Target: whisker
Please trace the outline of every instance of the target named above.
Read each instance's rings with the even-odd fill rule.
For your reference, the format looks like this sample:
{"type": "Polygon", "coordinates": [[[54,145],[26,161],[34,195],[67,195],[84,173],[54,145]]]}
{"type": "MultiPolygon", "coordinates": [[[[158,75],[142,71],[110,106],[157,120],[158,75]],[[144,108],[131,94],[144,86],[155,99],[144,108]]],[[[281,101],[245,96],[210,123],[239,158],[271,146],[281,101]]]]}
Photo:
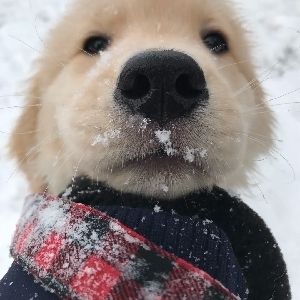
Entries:
{"type": "Polygon", "coordinates": [[[44,142],[41,146],[40,144],[40,148],[38,148],[34,154],[28,159],[28,162],[30,162],[40,151],[44,146],[58,138],[60,135],[60,133],[58,133],[56,134],[52,137],[45,141],[45,139],[43,140],[44,142]]]}
{"type": "MultiPolygon", "coordinates": [[[[287,183],[287,184],[291,184],[296,180],[296,176],[295,171],[292,166],[290,162],[274,147],[270,147],[267,145],[262,141],[261,140],[251,136],[247,134],[240,133],[236,133],[238,134],[246,136],[247,138],[260,144],[268,149],[270,148],[270,152],[273,152],[280,156],[288,165],[292,171],[293,175],[293,179],[292,181],[287,183]]],[[[273,158],[273,159],[277,160],[277,159],[274,155],[273,157],[273,153],[269,153],[273,158]]]]}
{"type": "MultiPolygon", "coordinates": [[[[20,105],[10,106],[4,107],[0,107],[0,110],[11,109],[19,108],[22,109],[30,107],[39,107],[41,108],[49,106],[54,106],[54,104],[46,104],[38,103],[38,104],[20,105]]],[[[60,104],[56,106],[60,108],[69,108],[77,110],[88,111],[93,111],[96,109],[89,108],[91,109],[86,108],[82,108],[77,106],[73,106],[64,104],[60,104]]]]}
{"type": "MultiPolygon", "coordinates": [[[[42,147],[44,143],[47,139],[50,142],[51,141],[56,138],[56,137],[60,135],[60,132],[57,131],[53,133],[46,137],[40,142],[28,151],[25,155],[26,156],[27,156],[31,153],[38,147],[42,145],[42,147]]],[[[35,155],[39,150],[34,154],[35,155]]]]}
{"type": "MultiPolygon", "coordinates": [[[[239,95],[240,94],[250,88],[256,85],[258,86],[259,85],[263,82],[267,80],[268,80],[268,76],[271,74],[272,70],[274,70],[277,65],[281,63],[281,59],[278,60],[278,61],[269,68],[261,73],[256,80],[256,78],[255,78],[247,83],[243,87],[236,91],[235,96],[239,95]],[[264,76],[264,78],[263,79],[259,81],[259,79],[263,77],[264,76]],[[267,74],[266,76],[263,75],[267,74]]],[[[300,49],[300,47],[299,47],[295,49],[290,53],[292,54],[296,52],[300,49]]],[[[279,76],[279,74],[275,75],[273,77],[279,76]]]]}
{"type": "Polygon", "coordinates": [[[83,48],[77,46],[75,47],[83,52],[96,60],[97,60],[98,57],[84,50],[83,48]]]}
{"type": "MultiPolygon", "coordinates": [[[[280,103],[275,104],[271,104],[271,105],[266,104],[263,106],[259,106],[261,107],[253,106],[255,107],[247,110],[242,111],[244,112],[249,112],[262,109],[271,107],[282,106],[292,104],[299,104],[300,102],[296,101],[292,102],[280,103]]],[[[261,103],[260,105],[262,105],[261,103]]]]}
{"type": "Polygon", "coordinates": [[[75,149],[72,153],[71,151],[75,148],[73,147],[67,151],[68,154],[66,159],[65,160],[58,169],[52,177],[49,182],[44,191],[44,193],[46,193],[49,187],[53,181],[56,175],[60,172],[63,167],[68,161],[71,156],[78,151],[76,150],[75,149]]]}
{"type": "MultiPolygon", "coordinates": [[[[34,25],[35,31],[40,41],[41,41],[45,48],[48,48],[46,44],[44,42],[39,33],[37,29],[37,16],[34,15],[33,9],[32,5],[31,0],[28,0],[30,7],[32,15],[34,19],[34,25]]],[[[62,68],[66,67],[62,64],[62,62],[57,59],[56,60],[61,66],[62,68]]]]}
{"type": "Polygon", "coordinates": [[[0,110],[11,109],[19,108],[22,109],[28,107],[42,107],[42,106],[41,104],[38,104],[34,105],[30,105],[20,106],[16,105],[14,106],[0,107],[0,110]]]}
{"type": "MultiPolygon", "coordinates": [[[[300,89],[300,88],[298,88],[292,91],[279,96],[274,98],[272,98],[268,100],[265,101],[268,103],[275,100],[282,98],[296,92],[297,91],[299,91],[300,89]]],[[[255,105],[258,106],[264,103],[260,103],[260,104],[255,105]]]]}
{"type": "MultiPolygon", "coordinates": [[[[36,15],[34,22],[35,31],[39,39],[43,44],[45,48],[49,48],[47,46],[42,39],[37,29],[36,22],[37,24],[37,17],[36,15]]],[[[56,58],[55,57],[55,61],[61,66],[62,70],[65,66],[61,61],[56,58]]]]}
{"type": "MultiPolygon", "coordinates": [[[[221,162],[217,159],[218,157],[216,154],[216,153],[212,147],[210,150],[210,152],[211,150],[215,159],[215,161],[218,165],[218,167],[220,174],[223,179],[225,184],[226,184],[227,180],[226,179],[225,173],[222,171],[221,166],[221,162]]],[[[215,146],[218,152],[218,154],[220,154],[223,158],[224,159],[224,157],[219,150],[220,149],[216,146],[215,146]]],[[[231,171],[231,169],[226,159],[224,160],[225,162],[229,168],[231,171]]]]}
{"type": "Polygon", "coordinates": [[[88,145],[83,151],[83,153],[81,157],[78,162],[77,166],[75,167],[75,171],[73,177],[72,176],[72,181],[74,181],[77,175],[78,170],[81,162],[82,161],[84,156],[85,156],[86,152],[86,149],[90,146],[88,145]]]}
{"type": "Polygon", "coordinates": [[[242,61],[241,61],[225,65],[217,68],[217,70],[220,70],[227,67],[233,66],[244,63],[251,61],[249,60],[244,60],[242,61]]]}
{"type": "MultiPolygon", "coordinates": [[[[289,109],[285,110],[268,110],[260,112],[256,112],[245,114],[245,116],[250,115],[264,114],[267,113],[272,112],[272,113],[287,112],[292,111],[289,109]]],[[[292,112],[300,112],[298,111],[292,110],[294,111],[292,112]]]]}
{"type": "MultiPolygon", "coordinates": [[[[13,171],[8,178],[6,183],[10,182],[9,181],[15,173],[20,167],[25,160],[30,154],[33,151],[42,144],[44,143],[44,141],[51,137],[51,136],[57,134],[55,133],[52,134],[41,141],[41,142],[36,145],[26,153],[24,157],[17,165],[13,171]]],[[[29,161],[37,154],[40,149],[34,154],[34,155],[29,158],[29,161]]]]}
{"type": "Polygon", "coordinates": [[[298,62],[293,65],[287,68],[279,73],[274,75],[270,77],[268,77],[261,81],[260,83],[263,83],[271,79],[273,79],[277,77],[279,77],[286,73],[288,71],[294,69],[299,63],[300,65],[300,62],[298,62]]]}
{"type": "Polygon", "coordinates": [[[62,69],[63,69],[63,67],[57,63],[57,62],[45,55],[41,52],[36,49],[23,41],[22,40],[18,38],[8,34],[8,36],[9,36],[17,40],[30,48],[38,53],[42,56],[53,62],[53,63],[62,69]]]}
{"type": "Polygon", "coordinates": [[[35,133],[41,132],[47,129],[52,128],[54,127],[50,126],[48,127],[46,127],[36,130],[24,132],[8,132],[0,131],[0,133],[10,135],[23,135],[35,133]]]}
{"type": "Polygon", "coordinates": [[[259,185],[256,181],[253,175],[249,172],[246,173],[252,178],[252,179],[254,183],[259,190],[263,198],[267,204],[269,204],[266,199],[266,198],[259,185]]]}
{"type": "Polygon", "coordinates": [[[59,156],[66,143],[63,143],[63,144],[57,152],[55,156],[54,155],[54,160],[52,165],[54,166],[58,163],[60,159],[59,156]]]}

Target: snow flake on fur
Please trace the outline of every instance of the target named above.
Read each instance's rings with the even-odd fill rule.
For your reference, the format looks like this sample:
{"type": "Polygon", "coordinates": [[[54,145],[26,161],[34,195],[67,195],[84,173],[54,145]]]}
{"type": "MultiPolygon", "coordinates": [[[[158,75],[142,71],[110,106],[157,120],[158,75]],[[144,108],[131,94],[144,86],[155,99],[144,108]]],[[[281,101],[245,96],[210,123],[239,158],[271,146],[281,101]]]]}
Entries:
{"type": "Polygon", "coordinates": [[[55,293],[63,299],[93,300],[124,299],[150,299],[156,300],[175,299],[220,300],[234,300],[238,299],[228,292],[223,286],[201,270],[158,247],[117,221],[90,207],[51,196],[41,195],[34,195],[27,198],[23,213],[15,233],[11,249],[11,255],[47,289],[55,293]]]}

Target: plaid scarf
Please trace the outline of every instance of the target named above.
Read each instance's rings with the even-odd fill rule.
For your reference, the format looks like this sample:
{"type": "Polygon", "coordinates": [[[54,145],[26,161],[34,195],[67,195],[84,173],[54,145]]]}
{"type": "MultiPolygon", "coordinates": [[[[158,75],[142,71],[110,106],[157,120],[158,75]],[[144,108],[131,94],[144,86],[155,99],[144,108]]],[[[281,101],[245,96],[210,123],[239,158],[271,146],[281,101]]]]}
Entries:
{"type": "Polygon", "coordinates": [[[126,300],[131,299],[176,300],[191,299],[206,300],[237,300],[237,298],[206,273],[183,260],[161,249],[121,223],[90,207],[52,196],[38,194],[27,197],[25,205],[12,242],[11,253],[16,261],[48,290],[55,293],[62,299],[95,300],[126,300]]]}

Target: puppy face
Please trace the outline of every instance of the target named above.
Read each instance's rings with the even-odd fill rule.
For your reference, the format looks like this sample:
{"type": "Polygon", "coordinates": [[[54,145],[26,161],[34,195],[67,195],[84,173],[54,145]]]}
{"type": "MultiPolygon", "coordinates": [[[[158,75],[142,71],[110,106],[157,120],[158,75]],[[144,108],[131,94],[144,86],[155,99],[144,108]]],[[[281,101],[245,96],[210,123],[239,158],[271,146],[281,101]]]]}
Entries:
{"type": "Polygon", "coordinates": [[[38,72],[31,80],[31,86],[26,100],[28,105],[19,120],[10,144],[11,153],[19,160],[21,168],[26,174],[34,193],[46,189],[55,194],[61,192],[71,181],[72,177],[84,174],[122,191],[169,199],[175,198],[193,191],[218,185],[226,188],[247,183],[247,172],[253,171],[255,157],[268,151],[271,144],[272,117],[264,102],[263,93],[255,74],[249,54],[249,47],[244,36],[244,31],[230,8],[224,1],[186,0],[145,1],[133,0],[81,0],[76,2],[55,29],[51,32],[44,51],[45,56],[38,60],[38,72]]]}

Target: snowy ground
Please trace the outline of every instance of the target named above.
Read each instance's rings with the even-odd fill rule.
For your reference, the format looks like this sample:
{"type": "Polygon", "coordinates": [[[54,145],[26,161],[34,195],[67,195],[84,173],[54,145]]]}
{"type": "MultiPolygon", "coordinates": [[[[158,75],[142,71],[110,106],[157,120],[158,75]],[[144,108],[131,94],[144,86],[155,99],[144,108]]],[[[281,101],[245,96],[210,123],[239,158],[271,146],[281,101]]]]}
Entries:
{"type": "MultiPolygon", "coordinates": [[[[252,191],[252,197],[240,191],[244,200],[264,218],[279,242],[287,262],[291,281],[294,300],[300,300],[300,225],[299,221],[300,207],[300,161],[299,157],[300,125],[300,105],[296,103],[300,101],[300,50],[296,50],[300,47],[300,1],[290,0],[254,0],[250,1],[236,0],[240,3],[242,15],[247,19],[247,27],[255,32],[253,39],[254,43],[260,45],[256,50],[256,57],[260,66],[261,77],[269,94],[270,104],[279,119],[277,134],[278,143],[272,157],[267,158],[259,163],[262,176],[254,176],[252,191]]],[[[40,49],[42,44],[39,36],[43,37],[46,30],[56,17],[58,12],[62,11],[67,0],[52,0],[48,2],[33,0],[0,0],[0,180],[0,277],[4,274],[12,261],[8,257],[8,250],[11,236],[21,208],[23,198],[28,192],[25,180],[19,173],[15,172],[16,165],[7,159],[5,145],[16,117],[20,113],[20,108],[10,108],[22,104],[21,90],[20,82],[30,73],[30,63],[38,53],[32,48],[40,49]]]]}

